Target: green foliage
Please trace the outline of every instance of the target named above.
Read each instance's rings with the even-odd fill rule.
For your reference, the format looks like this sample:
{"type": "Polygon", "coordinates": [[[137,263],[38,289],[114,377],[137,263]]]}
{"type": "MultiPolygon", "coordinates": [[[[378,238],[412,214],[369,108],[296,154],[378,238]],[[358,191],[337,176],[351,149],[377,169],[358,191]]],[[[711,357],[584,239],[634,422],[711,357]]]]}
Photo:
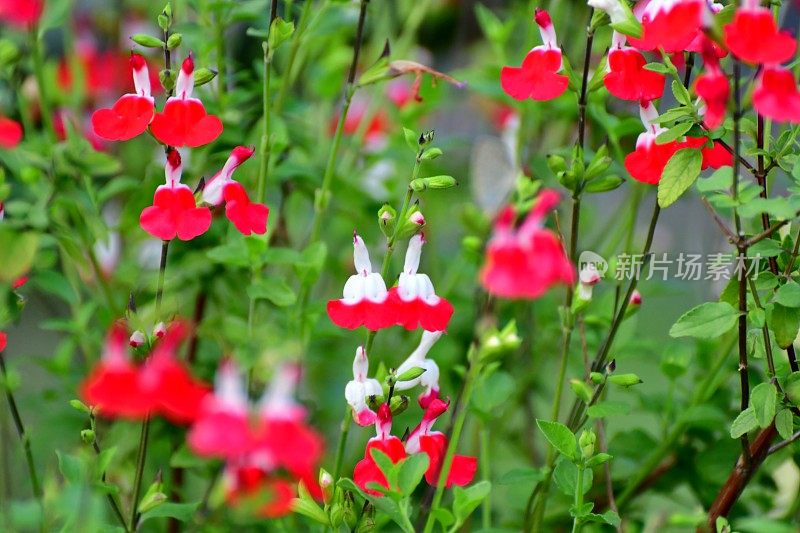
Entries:
{"type": "Polygon", "coordinates": [[[738,319],[739,312],[729,304],[724,302],[706,302],[684,313],[670,329],[669,334],[673,337],[715,338],[721,336],[732,328],[738,319]]]}

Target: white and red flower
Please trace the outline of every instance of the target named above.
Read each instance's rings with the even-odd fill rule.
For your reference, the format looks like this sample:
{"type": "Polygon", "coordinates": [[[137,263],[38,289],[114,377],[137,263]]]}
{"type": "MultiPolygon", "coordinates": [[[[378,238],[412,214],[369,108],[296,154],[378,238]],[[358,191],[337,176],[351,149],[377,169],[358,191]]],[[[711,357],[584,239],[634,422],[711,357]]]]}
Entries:
{"type": "Polygon", "coordinates": [[[329,301],[327,305],[327,312],[329,317],[337,326],[347,329],[355,329],[363,325],[368,329],[374,331],[395,325],[395,314],[393,308],[387,303],[388,295],[384,281],[379,272],[373,272],[367,248],[362,238],[354,232],[353,240],[354,246],[354,265],[357,273],[347,280],[343,290],[343,298],[329,301]]]}
{"type": "Polygon", "coordinates": [[[702,53],[704,64],[704,72],[695,81],[695,91],[702,101],[704,106],[703,119],[704,125],[710,129],[718,128],[724,121],[730,89],[728,80],[720,66],[719,58],[710,39],[703,37],[702,53]]]}
{"type": "Polygon", "coordinates": [[[480,279],[482,284],[490,294],[506,298],[536,299],[540,297],[553,286],[559,284],[572,285],[575,280],[575,269],[567,257],[561,242],[553,232],[544,228],[543,223],[546,216],[558,204],[559,196],[556,191],[548,189],[541,193],[533,208],[518,229],[514,227],[515,214],[512,207],[508,206],[499,215],[495,222],[494,231],[487,247],[485,263],[480,273],[480,279]]]}
{"type": "Polygon", "coordinates": [[[647,51],[663,49],[667,53],[675,53],[682,52],[689,47],[705,25],[710,22],[711,12],[705,0],[642,0],[636,6],[633,12],[642,24],[642,35],[641,39],[629,38],[630,44],[638,49],[647,51]]]}
{"type": "Polygon", "coordinates": [[[398,382],[395,386],[395,390],[400,391],[407,390],[419,385],[424,388],[423,393],[417,398],[421,408],[426,408],[431,402],[439,397],[439,379],[440,373],[439,368],[435,361],[426,357],[429,351],[442,335],[443,331],[424,331],[418,346],[396,370],[398,376],[414,368],[420,368],[425,371],[418,377],[412,380],[398,382]]]}
{"type": "Polygon", "coordinates": [[[422,246],[425,241],[423,233],[418,233],[409,240],[403,272],[400,274],[397,287],[390,289],[389,294],[390,305],[393,309],[396,319],[396,323],[410,330],[420,327],[428,331],[441,331],[445,330],[454,311],[452,304],[445,299],[437,295],[429,276],[418,272],[422,246]]]}
{"type": "Polygon", "coordinates": [[[368,406],[367,401],[371,396],[381,396],[383,392],[380,382],[372,378],[368,378],[369,364],[367,353],[361,345],[356,351],[353,366],[353,380],[349,381],[345,388],[345,399],[352,409],[354,422],[362,426],[368,426],[373,424],[376,420],[377,414],[368,406]]]}
{"type": "Polygon", "coordinates": [[[156,113],[151,125],[151,131],[156,138],[167,146],[178,147],[186,146],[191,147],[198,147],[212,142],[222,133],[223,127],[222,123],[218,117],[207,114],[204,106],[200,100],[192,97],[194,85],[194,63],[191,54],[184,61],[178,74],[176,85],[176,95],[168,99],[162,112],[156,113]]]}
{"type": "Polygon", "coordinates": [[[140,216],[140,225],[149,234],[162,240],[170,240],[177,237],[181,240],[190,240],[206,232],[210,227],[212,218],[210,210],[206,207],[198,207],[192,190],[186,185],[181,183],[182,166],[180,154],[172,148],[167,155],[167,162],[165,167],[166,183],[158,187],[155,193],[153,205],[144,209],[140,216]]]}
{"type": "Polygon", "coordinates": [[[513,98],[521,101],[529,98],[540,101],[552,100],[563,94],[568,87],[569,79],[566,75],[559,74],[563,67],[562,52],[557,42],[555,30],[548,12],[537,8],[534,19],[539,27],[543,44],[535,47],[527,54],[520,67],[504,66],[501,72],[501,84],[504,91],[513,98]]]}
{"type": "Polygon", "coordinates": [[[104,139],[114,141],[129,140],[145,132],[153,120],[155,115],[154,99],[151,95],[151,86],[148,68],[145,60],[140,54],[131,54],[130,63],[133,73],[135,93],[125,94],[110,108],[99,109],[92,114],[91,120],[94,133],[104,139]]]}
{"type": "MultiPolygon", "coordinates": [[[[409,435],[405,443],[405,449],[408,454],[423,453],[427,454],[429,458],[429,465],[425,475],[426,481],[433,486],[438,485],[448,444],[448,440],[444,433],[430,430],[437,418],[448,409],[449,404],[441,399],[435,399],[427,406],[420,423],[409,435]]],[[[448,488],[453,485],[464,486],[470,483],[473,479],[477,470],[477,457],[454,454],[444,486],[448,488]]]]}
{"type": "Polygon", "coordinates": [[[626,36],[615,31],[612,38],[612,46],[608,53],[607,72],[603,79],[605,87],[614,96],[623,100],[636,101],[648,101],[660,98],[663,94],[665,79],[664,75],[644,68],[647,62],[643,54],[636,49],[626,45],[626,36]]]}
{"type": "Polygon", "coordinates": [[[367,493],[377,496],[383,495],[372,486],[375,484],[381,486],[385,489],[390,489],[387,479],[372,457],[371,450],[378,450],[388,456],[392,463],[396,463],[403,459],[407,456],[403,443],[398,437],[391,435],[392,415],[389,406],[384,403],[379,408],[375,424],[376,428],[376,437],[371,438],[366,445],[364,458],[356,464],[353,475],[354,483],[367,493]]]}

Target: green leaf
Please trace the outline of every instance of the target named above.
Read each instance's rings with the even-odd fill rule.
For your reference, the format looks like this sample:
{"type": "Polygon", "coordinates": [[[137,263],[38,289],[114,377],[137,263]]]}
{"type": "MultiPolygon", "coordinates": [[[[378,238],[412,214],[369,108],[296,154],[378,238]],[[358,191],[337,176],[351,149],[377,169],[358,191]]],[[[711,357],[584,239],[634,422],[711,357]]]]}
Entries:
{"type": "Polygon", "coordinates": [[[750,399],[751,405],[754,411],[756,420],[761,428],[766,428],[771,424],[776,412],[777,400],[778,393],[776,387],[771,383],[762,383],[753,388],[750,399]]]}
{"type": "Polygon", "coordinates": [[[247,290],[249,297],[255,299],[266,299],[277,306],[282,307],[290,306],[296,303],[297,297],[293,290],[289,287],[287,283],[281,279],[272,278],[270,279],[257,279],[247,290]]]}
{"type": "Polygon", "coordinates": [[[30,269],[38,249],[40,238],[39,234],[32,232],[20,232],[9,227],[0,226],[0,283],[10,284],[20,277],[26,274],[30,269]]]}
{"type": "Polygon", "coordinates": [[[83,482],[85,478],[85,468],[83,463],[78,457],[66,454],[56,450],[58,461],[59,470],[68,484],[79,484],[83,482]]]}
{"type": "Polygon", "coordinates": [[[423,453],[420,453],[409,456],[400,463],[398,477],[398,485],[401,493],[405,495],[409,495],[414,491],[421,481],[429,465],[429,458],[427,454],[423,453]]]}
{"type": "Polygon", "coordinates": [[[404,139],[408,147],[415,153],[419,150],[419,145],[418,141],[419,135],[414,131],[408,128],[403,128],[404,139]]]}
{"type": "MultiPolygon", "coordinates": [[[[565,494],[569,496],[574,497],[577,485],[578,468],[573,462],[566,460],[562,460],[557,463],[553,473],[553,478],[559,489],[565,494]]],[[[583,494],[589,491],[592,485],[593,477],[593,471],[590,469],[585,469],[583,479],[583,494]]]]}
{"type": "Polygon", "coordinates": [[[649,63],[644,66],[644,69],[663,74],[669,74],[670,70],[667,66],[661,63],[655,62],[653,63],[649,63]]]}
{"type": "Polygon", "coordinates": [[[396,500],[386,496],[380,497],[365,493],[350,479],[345,478],[340,480],[337,484],[340,488],[357,494],[369,502],[379,511],[383,512],[399,526],[405,533],[414,533],[414,528],[410,521],[406,510],[402,508],[396,500]]]}
{"type": "Polygon", "coordinates": [[[783,408],[776,413],[775,420],[776,428],[780,436],[784,439],[789,439],[793,433],[793,415],[789,409],[783,408]]]}
{"type": "Polygon", "coordinates": [[[736,439],[758,427],[758,422],[753,407],[751,406],[739,414],[733,422],[731,426],[730,434],[732,438],[736,439]]]}
{"type": "Polygon", "coordinates": [[[736,323],[739,313],[734,307],[727,303],[721,302],[706,302],[684,313],[671,328],[668,334],[672,337],[690,337],[710,339],[718,337],[730,330],[736,323]]]}
{"type": "Polygon", "coordinates": [[[670,159],[664,169],[661,180],[658,184],[658,202],[660,207],[665,208],[672,204],[692,185],[699,175],[701,170],[702,158],[700,149],[684,148],[676,152],[670,159]]]}
{"type": "Polygon", "coordinates": [[[720,191],[726,191],[730,188],[732,181],[732,168],[729,166],[725,166],[715,171],[710,177],[699,179],[696,183],[697,190],[701,192],[720,191]]]}
{"type": "Polygon", "coordinates": [[[676,140],[682,137],[690,130],[693,125],[693,122],[683,122],[679,123],[658,135],[656,139],[656,144],[666,144],[676,140]]]}
{"type": "Polygon", "coordinates": [[[568,427],[558,422],[554,422],[536,419],[537,425],[551,445],[558,451],[573,461],[576,456],[577,441],[574,435],[568,427]]]}
{"type": "Polygon", "coordinates": [[[142,514],[140,521],[143,522],[149,519],[156,518],[173,518],[182,522],[187,522],[191,520],[200,504],[200,502],[186,503],[165,502],[142,514]]]}
{"type": "Polygon", "coordinates": [[[294,498],[291,503],[291,508],[292,512],[305,516],[321,524],[329,527],[330,523],[328,516],[323,509],[312,500],[294,498]]]}
{"type": "Polygon", "coordinates": [[[537,483],[547,477],[541,468],[522,467],[513,469],[503,474],[497,482],[497,485],[514,485],[520,483],[528,483],[532,482],[537,483]]]}
{"type": "Polygon", "coordinates": [[[612,459],[611,455],[607,453],[598,453],[590,458],[586,463],[587,467],[594,467],[603,464],[608,461],[612,459]]]}
{"type": "Polygon", "coordinates": [[[788,348],[793,342],[797,335],[800,324],[800,309],[788,307],[776,303],[768,307],[767,320],[769,327],[773,332],[777,343],[783,349],[788,348]]]}
{"type": "Polygon", "coordinates": [[[295,29],[293,22],[284,20],[280,17],[276,17],[273,21],[270,28],[268,40],[268,44],[271,52],[275,50],[283,43],[291,37],[295,29]]]}
{"type": "Polygon", "coordinates": [[[775,294],[774,301],[783,306],[795,308],[800,307],[800,284],[794,281],[790,281],[779,288],[775,294]]]}
{"type": "Polygon", "coordinates": [[[465,489],[457,486],[453,489],[454,498],[453,509],[457,525],[463,524],[470,515],[491,492],[491,483],[485,480],[477,483],[465,489]]]}

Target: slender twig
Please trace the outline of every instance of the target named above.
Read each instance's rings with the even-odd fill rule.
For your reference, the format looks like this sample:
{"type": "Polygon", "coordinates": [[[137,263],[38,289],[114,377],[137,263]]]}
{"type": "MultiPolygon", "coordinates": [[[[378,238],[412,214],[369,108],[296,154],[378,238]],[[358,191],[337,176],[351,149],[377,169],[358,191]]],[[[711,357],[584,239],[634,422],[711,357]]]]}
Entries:
{"type": "Polygon", "coordinates": [[[44,66],[38,25],[33,25],[30,30],[30,36],[31,54],[38,93],[41,119],[47,134],[51,141],[55,142],[57,138],[54,125],[53,111],[49,93],[49,87],[45,80],[44,71],[44,66]]]}
{"type": "MultiPolygon", "coordinates": [[[[113,511],[115,516],[125,531],[129,531],[127,523],[115,494],[109,492],[107,495],[107,499],[113,511]]],[[[97,439],[95,417],[93,412],[89,414],[90,422],[90,426],[94,434],[92,442],[92,447],[95,453],[99,457],[102,453],[102,452],[97,439]]],[[[105,484],[107,477],[105,470],[101,471],[101,481],[105,484]]]]}
{"type": "Polygon", "coordinates": [[[718,226],[726,236],[731,244],[736,244],[740,238],[728,226],[705,197],[700,197],[703,204],[707,209],[718,226]]]}
{"type": "Polygon", "coordinates": [[[787,439],[778,443],[774,445],[769,448],[768,455],[770,455],[778,451],[800,439],[800,431],[797,431],[787,439]]]}
{"type": "MultiPolygon", "coordinates": [[[[739,311],[738,324],[738,351],[739,361],[738,370],[740,378],[741,399],[740,406],[740,411],[745,411],[749,406],[749,398],[750,394],[748,370],[747,343],[747,276],[746,272],[739,271],[738,276],[738,307],[739,311]]],[[[749,462],[749,440],[746,432],[741,436],[742,452],[746,462],[749,462]]],[[[747,256],[747,247],[740,247],[738,250],[738,259],[743,265],[746,260],[747,256]]]]}
{"type": "Polygon", "coordinates": [[[164,288],[166,267],[169,245],[170,241],[165,239],[162,243],[162,247],[159,266],[159,271],[156,295],[156,314],[160,320],[161,301],[162,302],[164,288]]]}
{"type": "MultiPolygon", "coordinates": [[[[606,461],[604,464],[604,469],[606,496],[608,501],[608,505],[611,510],[618,514],[618,508],[615,499],[611,474],[610,462],[606,461]]],[[[598,447],[599,451],[603,453],[607,453],[607,445],[605,427],[604,422],[602,418],[598,418],[596,424],[597,429],[598,447]]],[[[617,526],[616,528],[618,532],[622,531],[621,526],[617,526]]]]}
{"type": "Polygon", "coordinates": [[[4,354],[0,352],[0,372],[2,375],[6,397],[13,420],[19,437],[22,443],[33,493],[42,506],[43,504],[43,494],[32,453],[31,448],[30,436],[27,432],[21,417],[15,398],[8,384],[8,376],[5,361],[4,354]]]}
{"type": "Polygon", "coordinates": [[[786,279],[789,277],[793,269],[799,253],[800,249],[800,230],[795,239],[794,246],[791,254],[784,270],[783,275],[786,279]]]}

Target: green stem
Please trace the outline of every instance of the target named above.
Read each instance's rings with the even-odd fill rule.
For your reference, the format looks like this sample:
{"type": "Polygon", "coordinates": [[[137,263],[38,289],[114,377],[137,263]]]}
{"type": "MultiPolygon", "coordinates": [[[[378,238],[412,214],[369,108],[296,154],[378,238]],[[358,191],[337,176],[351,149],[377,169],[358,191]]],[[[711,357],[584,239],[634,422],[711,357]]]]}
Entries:
{"type": "Polygon", "coordinates": [[[38,26],[33,26],[30,31],[31,54],[33,63],[34,73],[37,85],[41,117],[47,134],[52,142],[56,142],[57,138],[54,126],[52,106],[49,97],[49,90],[45,81],[44,72],[44,64],[42,55],[41,44],[38,34],[38,26]]]}
{"type": "Polygon", "coordinates": [[[308,19],[311,13],[311,9],[313,4],[313,0],[306,0],[290,44],[290,50],[278,93],[275,103],[275,112],[278,113],[282,110],[285,98],[291,85],[292,79],[292,72],[302,40],[303,35],[308,26],[308,19]]]}
{"type": "Polygon", "coordinates": [[[227,101],[227,80],[226,49],[225,31],[224,18],[222,13],[218,13],[215,18],[215,25],[214,25],[216,44],[217,63],[218,75],[217,79],[218,97],[219,110],[220,114],[224,114],[227,101]]]}
{"type": "Polygon", "coordinates": [[[470,364],[462,394],[456,407],[457,413],[453,429],[442,465],[437,484],[436,490],[424,528],[424,533],[431,533],[434,527],[436,512],[441,505],[447,478],[451,469],[455,453],[465,421],[474,386],[480,370],[481,364],[476,359],[478,355],[476,349],[473,345],[468,356],[470,364]]]}
{"type": "Polygon", "coordinates": [[[163,295],[168,252],[170,241],[165,239],[162,243],[162,247],[160,261],[158,281],[156,295],[156,312],[157,318],[161,319],[160,314],[161,306],[163,295]]]}
{"type": "Polygon", "coordinates": [[[334,467],[333,478],[336,482],[340,478],[347,439],[350,427],[352,424],[352,415],[350,406],[348,405],[346,409],[344,417],[341,423],[339,440],[337,446],[334,467]]]}
{"type": "Polygon", "coordinates": [[[16,401],[12,392],[8,384],[8,376],[4,356],[0,352],[0,372],[2,375],[4,385],[5,393],[17,432],[22,443],[33,492],[33,494],[43,507],[43,492],[40,484],[32,454],[30,438],[26,430],[20,415],[16,401]]]}
{"type": "Polygon", "coordinates": [[[580,507],[583,505],[583,483],[585,466],[582,463],[577,465],[578,471],[577,481],[575,491],[575,507],[576,515],[573,522],[572,533],[577,533],[581,527],[581,522],[578,515],[580,507]]]}
{"type": "MultiPolygon", "coordinates": [[[[485,427],[486,423],[484,421],[484,426],[480,431],[480,447],[481,469],[481,476],[484,481],[491,481],[490,454],[490,431],[488,427],[485,427]]],[[[491,491],[483,501],[482,506],[482,529],[489,531],[492,527],[492,514],[491,491]]]]}
{"type": "MultiPolygon", "coordinates": [[[[112,493],[107,493],[107,499],[113,511],[115,516],[125,531],[128,532],[128,527],[120,506],[117,500],[116,495],[112,493]]],[[[92,441],[92,447],[96,455],[100,456],[102,452],[97,439],[95,417],[92,412],[89,417],[91,430],[94,432],[94,437],[92,441]]],[[[101,474],[101,480],[104,484],[106,481],[106,473],[104,470],[101,474]]]]}
{"type": "Polygon", "coordinates": [[[144,465],[146,460],[150,423],[150,416],[148,415],[142,423],[137,456],[137,462],[134,480],[131,508],[131,513],[129,525],[129,531],[136,531],[140,515],[138,511],[139,497],[140,499],[144,465]]]}

